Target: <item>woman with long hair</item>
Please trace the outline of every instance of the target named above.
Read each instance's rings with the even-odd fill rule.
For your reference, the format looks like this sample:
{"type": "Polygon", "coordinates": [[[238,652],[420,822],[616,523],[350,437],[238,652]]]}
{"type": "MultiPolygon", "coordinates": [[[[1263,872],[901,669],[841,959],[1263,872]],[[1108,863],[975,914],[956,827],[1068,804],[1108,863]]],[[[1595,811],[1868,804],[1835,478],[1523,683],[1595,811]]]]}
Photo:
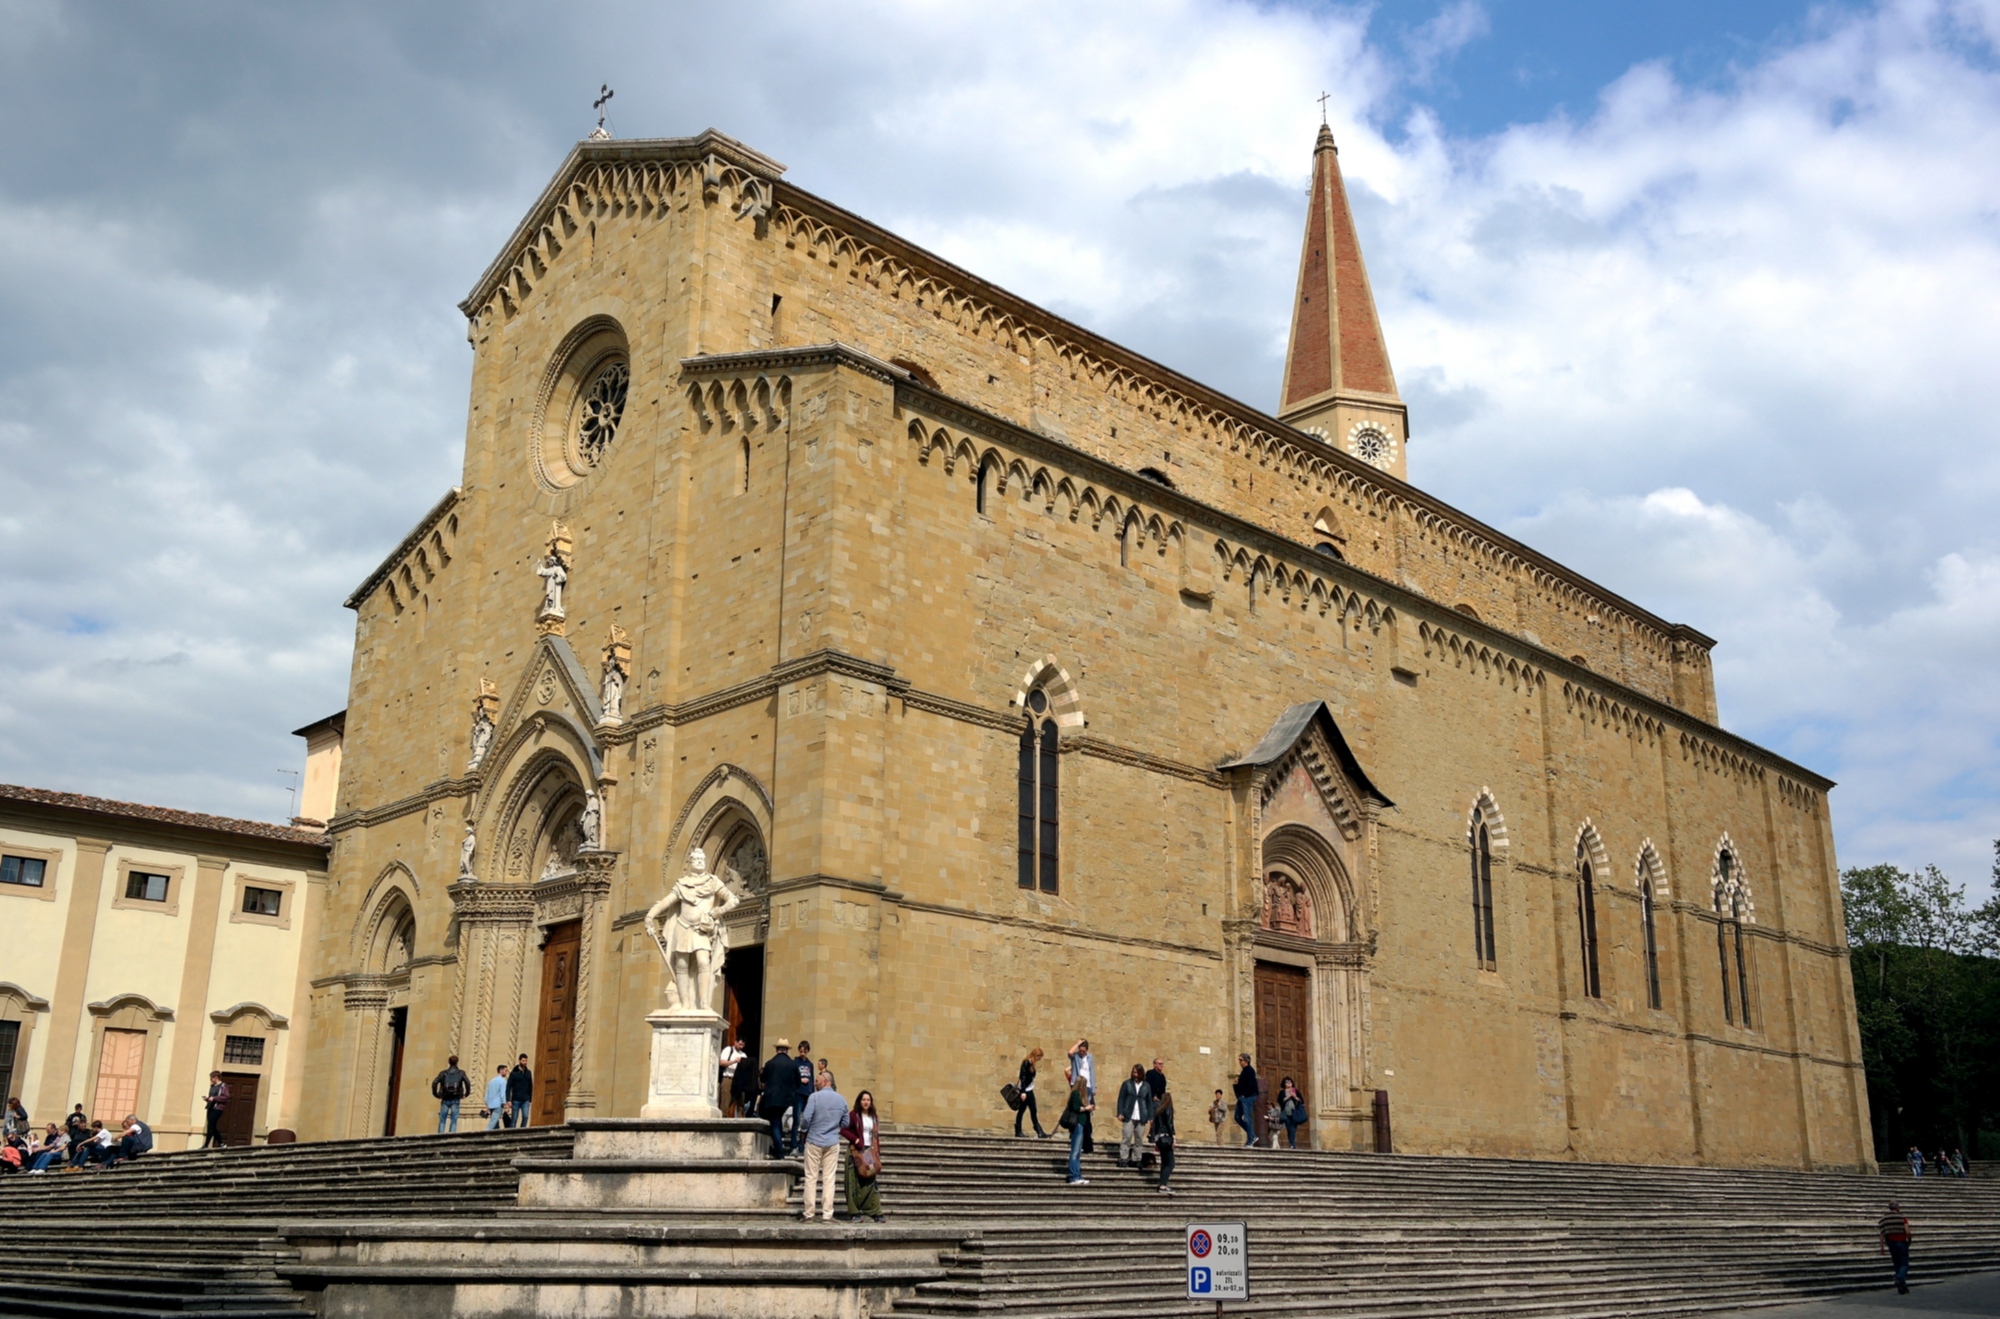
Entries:
{"type": "Polygon", "coordinates": [[[1070,1134],[1070,1146],[1067,1185],[1080,1186],[1089,1184],[1081,1175],[1081,1155],[1089,1132],[1090,1114],[1094,1109],[1086,1083],[1081,1077],[1073,1078],[1066,1105],[1058,1124],[1070,1134]]]}
{"type": "Polygon", "coordinates": [[[1021,1106],[1016,1112],[1015,1137],[1023,1137],[1022,1123],[1024,1115],[1032,1122],[1037,1138],[1045,1138],[1050,1134],[1040,1127],[1035,1091],[1035,1082],[1039,1064],[1045,1053],[1040,1047],[1033,1047],[1020,1063],[1018,1086],[1021,1098],[1021,1106]]]}
{"type": "Polygon", "coordinates": [[[1297,1149],[1296,1134],[1298,1126],[1304,1124],[1308,1118],[1307,1106],[1293,1079],[1285,1076],[1282,1081],[1276,1107],[1278,1115],[1286,1130],[1289,1148],[1297,1149]]]}
{"type": "Polygon", "coordinates": [[[849,1220],[854,1222],[865,1216],[879,1223],[884,1218],[879,1189],[880,1154],[880,1123],[872,1091],[863,1090],[856,1097],[855,1104],[841,1130],[850,1147],[846,1171],[846,1197],[849,1220]]]}

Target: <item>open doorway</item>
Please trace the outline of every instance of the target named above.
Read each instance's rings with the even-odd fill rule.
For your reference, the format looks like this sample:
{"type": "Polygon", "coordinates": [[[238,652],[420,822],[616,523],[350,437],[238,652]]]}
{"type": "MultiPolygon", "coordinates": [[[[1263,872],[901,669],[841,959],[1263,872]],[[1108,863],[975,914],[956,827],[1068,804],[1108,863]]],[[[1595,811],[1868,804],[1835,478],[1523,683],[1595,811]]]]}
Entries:
{"type": "Polygon", "coordinates": [[[754,1071],[761,1067],[765,1052],[762,1036],[762,1004],[765,962],[763,945],[749,945],[730,949],[724,966],[725,1010],[730,1040],[743,1039],[749,1058],[748,1066],[754,1071]]]}
{"type": "Polygon", "coordinates": [[[404,1058],[408,1010],[407,1006],[392,1008],[389,1013],[389,1025],[391,1036],[391,1055],[388,1073],[388,1091],[383,1136],[396,1135],[400,1091],[404,1058]]]}

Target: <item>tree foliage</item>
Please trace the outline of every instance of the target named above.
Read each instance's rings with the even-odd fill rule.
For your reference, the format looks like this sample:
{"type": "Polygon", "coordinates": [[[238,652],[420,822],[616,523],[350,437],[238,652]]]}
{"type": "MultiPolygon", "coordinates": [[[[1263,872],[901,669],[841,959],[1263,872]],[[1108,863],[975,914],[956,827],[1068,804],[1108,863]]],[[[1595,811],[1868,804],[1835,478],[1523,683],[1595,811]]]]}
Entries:
{"type": "Polygon", "coordinates": [[[2000,840],[1995,840],[1995,896],[1976,908],[1967,906],[1964,888],[1932,865],[1915,874],[1887,864],[1847,870],[1841,879],[1862,1049],[1879,1158],[1896,1159],[1913,1143],[1929,1151],[1952,1146],[1979,1157],[1981,1132],[1991,1144],[2000,1125],[2000,951],[2000,840]]]}

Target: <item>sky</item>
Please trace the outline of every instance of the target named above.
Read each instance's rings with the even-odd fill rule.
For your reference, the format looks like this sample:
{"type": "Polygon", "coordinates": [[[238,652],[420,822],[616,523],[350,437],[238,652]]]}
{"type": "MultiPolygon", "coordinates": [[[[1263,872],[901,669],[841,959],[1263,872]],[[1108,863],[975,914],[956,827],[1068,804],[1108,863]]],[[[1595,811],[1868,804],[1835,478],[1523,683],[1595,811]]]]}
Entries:
{"type": "Polygon", "coordinates": [[[1373,6],[1174,0],[981,4],[186,4],[0,3],[0,780],[263,819],[284,819],[303,747],[288,732],[343,706],[353,623],[340,601],[458,477],[471,358],[456,307],[613,86],[609,128],[623,138],[725,131],[788,164],[788,178],[1060,313],[1262,408],[1275,404],[1322,91],[1409,416],[1411,480],[1660,614],[1718,638],[1715,663],[1723,725],[1829,776],[1842,864],[1940,865],[1982,897],[2000,827],[2000,529],[2000,0],[1855,3],[1388,0],[1373,6]]]}

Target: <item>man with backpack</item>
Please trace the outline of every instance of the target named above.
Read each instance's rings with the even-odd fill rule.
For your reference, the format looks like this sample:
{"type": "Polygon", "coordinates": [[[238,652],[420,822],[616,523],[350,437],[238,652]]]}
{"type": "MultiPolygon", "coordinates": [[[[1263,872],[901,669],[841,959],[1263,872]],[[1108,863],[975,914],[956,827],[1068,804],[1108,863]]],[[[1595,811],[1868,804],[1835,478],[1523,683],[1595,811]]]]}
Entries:
{"type": "Polygon", "coordinates": [[[441,1134],[448,1130],[455,1133],[458,1129],[461,1101],[470,1093],[472,1086],[470,1079],[458,1066],[459,1058],[452,1054],[448,1059],[448,1065],[433,1081],[430,1092],[441,1102],[437,1130],[441,1134]]]}

